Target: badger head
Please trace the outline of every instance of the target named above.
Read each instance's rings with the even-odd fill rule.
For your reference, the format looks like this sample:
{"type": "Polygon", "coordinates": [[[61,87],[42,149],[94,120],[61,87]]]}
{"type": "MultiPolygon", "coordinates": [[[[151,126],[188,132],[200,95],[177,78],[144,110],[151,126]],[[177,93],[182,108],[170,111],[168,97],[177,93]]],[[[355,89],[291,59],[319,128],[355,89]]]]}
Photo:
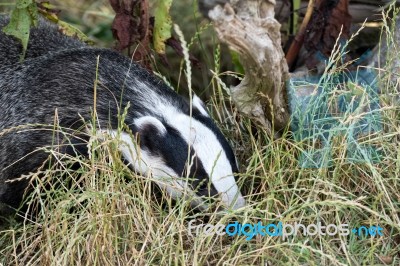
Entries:
{"type": "MultiPolygon", "coordinates": [[[[145,175],[151,174],[158,185],[174,198],[189,197],[192,207],[197,207],[203,210],[208,209],[209,205],[204,199],[215,198],[222,203],[222,209],[237,209],[246,205],[235,180],[234,173],[238,171],[235,156],[229,144],[220,131],[211,120],[201,100],[196,95],[192,102],[192,116],[181,112],[177,109],[166,105],[162,115],[147,115],[137,118],[130,127],[135,134],[139,135],[137,139],[126,133],[119,134],[121,151],[123,156],[136,171],[145,175]]],[[[115,136],[117,132],[111,132],[115,136]]]]}

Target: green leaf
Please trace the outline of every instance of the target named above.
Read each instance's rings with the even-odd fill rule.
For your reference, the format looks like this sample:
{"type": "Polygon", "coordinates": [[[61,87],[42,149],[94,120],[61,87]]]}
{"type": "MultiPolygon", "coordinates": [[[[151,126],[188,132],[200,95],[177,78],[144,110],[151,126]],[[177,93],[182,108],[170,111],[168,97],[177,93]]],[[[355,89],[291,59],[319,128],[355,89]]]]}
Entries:
{"type": "Polygon", "coordinates": [[[291,3],[293,4],[293,8],[294,12],[292,17],[293,21],[291,22],[293,26],[293,32],[290,34],[296,34],[298,29],[299,11],[300,13],[301,4],[301,0],[295,0],[291,3]]]}
{"type": "Polygon", "coordinates": [[[172,0],[159,0],[155,9],[155,21],[153,37],[153,42],[155,51],[160,54],[165,54],[165,41],[171,37],[172,20],[169,14],[169,10],[172,4],[172,0]]]}
{"type": "Polygon", "coordinates": [[[38,11],[36,4],[33,0],[17,0],[16,6],[12,11],[10,20],[9,24],[4,27],[3,31],[5,34],[13,36],[21,41],[23,49],[20,60],[22,61],[25,55],[29,39],[30,28],[37,25],[38,11]]]}
{"type": "Polygon", "coordinates": [[[17,0],[16,7],[17,9],[21,9],[28,8],[29,5],[34,4],[33,0],[17,0]]]}
{"type": "Polygon", "coordinates": [[[59,19],[57,12],[52,11],[53,7],[51,4],[42,2],[41,4],[48,9],[46,10],[40,10],[40,12],[45,18],[54,23],[58,25],[58,30],[66,36],[75,37],[84,42],[90,45],[94,45],[94,42],[81,31],[77,28],[70,24],[59,19]]]}
{"type": "Polygon", "coordinates": [[[62,33],[68,36],[74,37],[76,36],[79,40],[83,41],[88,44],[92,45],[95,43],[81,31],[79,29],[68,23],[60,20],[58,20],[57,23],[62,33]]]}

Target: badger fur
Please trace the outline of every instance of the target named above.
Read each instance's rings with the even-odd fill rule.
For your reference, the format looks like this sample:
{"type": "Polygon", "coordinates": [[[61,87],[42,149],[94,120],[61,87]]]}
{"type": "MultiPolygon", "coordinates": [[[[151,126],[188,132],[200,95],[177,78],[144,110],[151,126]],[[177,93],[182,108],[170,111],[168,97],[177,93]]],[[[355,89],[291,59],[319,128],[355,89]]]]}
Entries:
{"type": "MultiPolygon", "coordinates": [[[[65,36],[58,32],[57,27],[40,19],[39,27],[32,29],[24,63],[19,62],[21,47],[17,40],[0,32],[0,202],[13,208],[18,208],[29,181],[24,179],[13,183],[9,181],[40,168],[48,155],[39,148],[51,146],[54,141],[54,132],[35,129],[34,124],[53,125],[57,110],[57,121],[61,127],[77,130],[82,128],[83,120],[90,121],[94,102],[94,83],[97,82],[96,101],[97,123],[100,129],[121,140],[119,148],[126,162],[139,173],[147,174],[151,173],[159,185],[174,197],[182,197],[184,187],[199,197],[192,201],[193,206],[207,207],[200,198],[204,196],[217,196],[226,207],[236,209],[245,205],[245,201],[235,181],[234,174],[237,170],[235,157],[227,141],[208,115],[205,106],[196,95],[192,100],[192,105],[168,87],[159,79],[117,52],[107,49],[92,48],[79,41],[65,36]],[[131,132],[139,135],[140,157],[135,148],[135,141],[127,131],[117,135],[118,121],[118,110],[129,106],[125,121],[131,132]],[[21,125],[31,125],[30,130],[10,130],[21,125]],[[183,178],[190,161],[189,179],[183,178]]],[[[0,28],[7,24],[8,18],[0,16],[0,28]]],[[[74,154],[73,149],[66,148],[63,152],[74,154]]]]}

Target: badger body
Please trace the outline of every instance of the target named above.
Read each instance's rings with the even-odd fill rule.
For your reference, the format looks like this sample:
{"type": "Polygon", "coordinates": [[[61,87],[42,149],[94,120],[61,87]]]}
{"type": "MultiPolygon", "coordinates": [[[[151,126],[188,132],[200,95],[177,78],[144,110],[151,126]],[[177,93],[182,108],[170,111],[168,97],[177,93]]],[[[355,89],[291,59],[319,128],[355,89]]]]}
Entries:
{"type": "MultiPolygon", "coordinates": [[[[83,121],[90,121],[96,109],[96,122],[99,130],[108,132],[111,136],[120,138],[120,150],[126,162],[141,174],[152,174],[158,182],[157,183],[174,197],[182,197],[184,188],[194,192],[198,196],[218,196],[226,207],[235,209],[244,206],[245,202],[234,179],[234,174],[237,170],[236,161],[232,150],[223,135],[210,118],[201,100],[195,96],[191,102],[178,95],[160,80],[127,58],[112,50],[88,47],[84,43],[65,36],[58,32],[57,27],[40,19],[39,26],[31,30],[31,35],[24,63],[19,63],[21,47],[15,39],[0,32],[0,202],[14,208],[19,206],[29,181],[24,178],[14,183],[9,181],[36,170],[41,166],[48,156],[41,148],[50,146],[55,143],[54,132],[34,127],[37,125],[54,125],[55,121],[61,127],[78,132],[84,127],[83,121]],[[119,111],[129,107],[124,121],[131,131],[117,134],[119,111]],[[129,133],[139,134],[140,157],[135,149],[135,141],[129,133]],[[186,170],[190,179],[181,178],[186,170]],[[28,128],[20,127],[28,124],[28,128]]],[[[0,28],[6,24],[8,18],[0,17],[0,28]]],[[[205,208],[201,200],[194,200],[192,204],[205,208]]],[[[74,149],[66,148],[61,152],[74,153],[74,149]]]]}

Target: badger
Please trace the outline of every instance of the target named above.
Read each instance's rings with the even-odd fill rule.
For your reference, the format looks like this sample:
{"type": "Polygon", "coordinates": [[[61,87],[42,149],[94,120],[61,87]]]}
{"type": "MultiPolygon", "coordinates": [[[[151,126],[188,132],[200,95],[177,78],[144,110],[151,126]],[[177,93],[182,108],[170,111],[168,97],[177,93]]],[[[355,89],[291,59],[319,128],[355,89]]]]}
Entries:
{"type": "MultiPolygon", "coordinates": [[[[235,178],[238,168],[234,154],[228,142],[212,120],[203,102],[195,94],[190,101],[179,95],[160,79],[119,53],[110,49],[90,47],[80,41],[60,33],[57,26],[41,18],[37,27],[30,29],[30,39],[24,61],[20,63],[21,46],[18,41],[0,31],[0,202],[9,208],[15,209],[20,205],[30,181],[20,177],[38,169],[49,155],[40,148],[51,146],[54,141],[54,133],[42,130],[35,130],[35,125],[54,125],[56,115],[59,126],[80,132],[83,121],[90,121],[95,107],[96,113],[96,123],[101,130],[118,139],[118,148],[125,162],[139,174],[146,175],[151,174],[158,185],[174,198],[184,197],[184,190],[193,194],[191,205],[204,210],[210,206],[203,199],[209,196],[217,198],[226,209],[237,209],[245,206],[246,202],[240,191],[235,178]],[[118,131],[119,119],[119,110],[127,110],[124,122],[128,129],[122,133],[118,131]],[[30,130],[17,130],[20,125],[31,125],[30,130]],[[137,134],[138,140],[131,137],[137,134]]],[[[7,24],[9,18],[0,15],[0,28],[7,24]]],[[[65,148],[62,152],[76,155],[76,149],[65,148]]],[[[73,140],[68,144],[73,147],[73,140]]]]}

